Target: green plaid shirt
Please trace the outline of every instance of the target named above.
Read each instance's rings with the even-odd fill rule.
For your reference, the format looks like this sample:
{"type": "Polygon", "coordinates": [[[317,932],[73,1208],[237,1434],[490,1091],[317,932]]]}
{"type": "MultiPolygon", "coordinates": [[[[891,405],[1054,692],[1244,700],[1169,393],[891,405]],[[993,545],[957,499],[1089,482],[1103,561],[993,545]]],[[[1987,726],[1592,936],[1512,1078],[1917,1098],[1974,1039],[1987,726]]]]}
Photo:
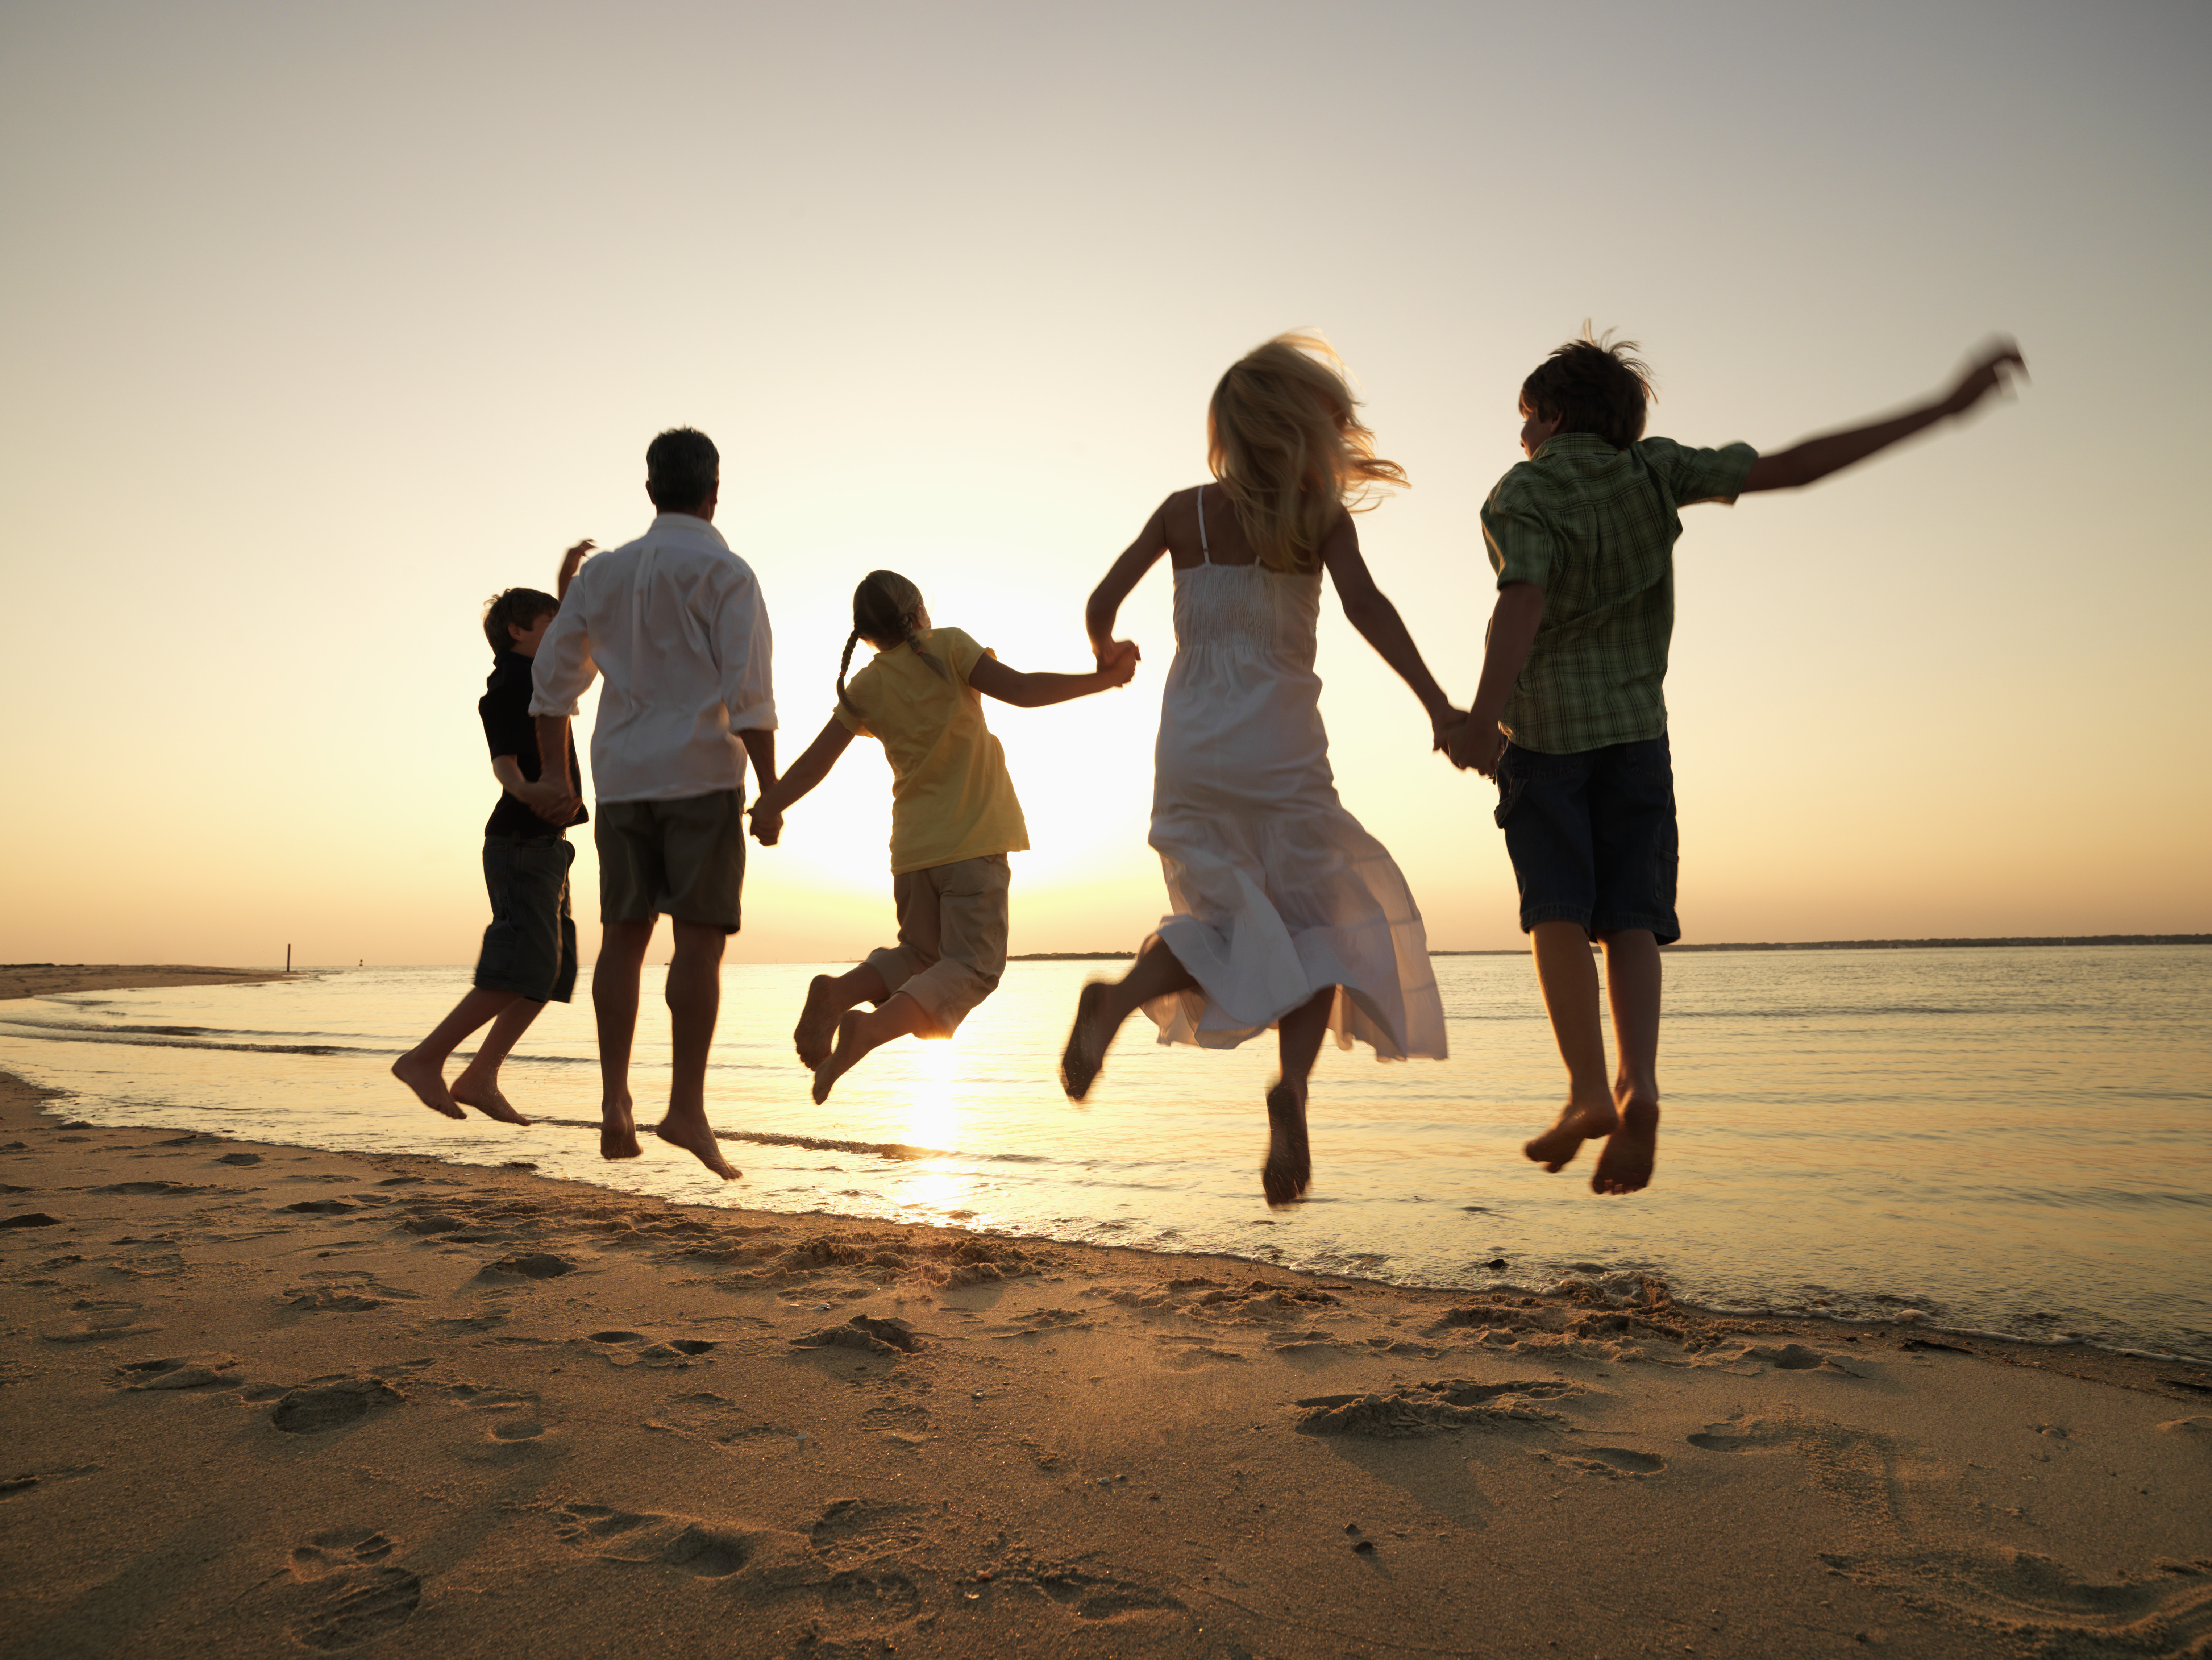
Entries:
{"type": "Polygon", "coordinates": [[[1662,438],[1644,439],[1623,452],[1594,435],[1570,433],[1550,439],[1532,459],[1511,468],[1493,490],[1480,514],[1487,554],[1501,588],[1512,582],[1532,582],[1546,594],[1544,617],[1499,724],[1514,744],[1542,752],[1567,753],[1660,737],[1667,726],[1662,688],[1674,619],[1673,546],[1681,530],[1677,508],[1705,500],[1733,504],[1757,456],[1747,444],[1692,450],[1662,438]]]}

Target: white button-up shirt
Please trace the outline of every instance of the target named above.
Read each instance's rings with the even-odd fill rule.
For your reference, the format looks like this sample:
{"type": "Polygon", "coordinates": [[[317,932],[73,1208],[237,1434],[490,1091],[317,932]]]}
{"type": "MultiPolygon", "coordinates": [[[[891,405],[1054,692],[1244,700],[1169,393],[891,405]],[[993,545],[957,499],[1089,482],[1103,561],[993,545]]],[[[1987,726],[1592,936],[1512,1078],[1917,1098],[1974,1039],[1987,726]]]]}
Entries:
{"type": "Polygon", "coordinates": [[[580,571],[536,654],[532,715],[575,715],[578,699],[599,674],[606,678],[590,745],[595,794],[599,801],[671,800],[744,787],[745,753],[736,731],[775,729],[769,623],[754,573],[709,522],[689,514],[662,513],[641,538],[592,558],[580,571]]]}

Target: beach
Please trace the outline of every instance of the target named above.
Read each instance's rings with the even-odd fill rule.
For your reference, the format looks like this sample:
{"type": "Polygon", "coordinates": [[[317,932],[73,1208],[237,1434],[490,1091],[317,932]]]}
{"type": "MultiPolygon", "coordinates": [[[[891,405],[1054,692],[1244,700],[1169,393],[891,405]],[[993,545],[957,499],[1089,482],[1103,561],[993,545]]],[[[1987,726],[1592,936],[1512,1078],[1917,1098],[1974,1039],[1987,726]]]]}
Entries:
{"type": "MultiPolygon", "coordinates": [[[[1923,1323],[1726,1316],[1677,1305],[1658,1278],[1611,1273],[1546,1294],[1406,1288],[1204,1255],[1165,1255],[913,1224],[677,1203],[502,1168],[74,1122],[12,1078],[0,1083],[0,1293],[9,1450],[0,1479],[0,1541],[10,1563],[0,1655],[722,1652],[772,1655],[2194,1655],[2212,1646],[2212,1373],[2195,1363],[1946,1335],[1923,1323]]],[[[126,970],[47,970],[34,991],[146,983],[126,970]]]]}

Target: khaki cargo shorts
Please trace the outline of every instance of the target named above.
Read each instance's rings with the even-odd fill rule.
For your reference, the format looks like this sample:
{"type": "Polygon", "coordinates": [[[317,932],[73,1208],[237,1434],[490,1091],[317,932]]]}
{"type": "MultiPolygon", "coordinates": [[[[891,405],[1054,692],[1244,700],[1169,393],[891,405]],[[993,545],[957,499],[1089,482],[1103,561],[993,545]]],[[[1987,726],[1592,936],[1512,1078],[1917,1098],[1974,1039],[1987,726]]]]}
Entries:
{"type": "Polygon", "coordinates": [[[994,990],[1004,972],[1008,934],[1009,863],[1006,854],[996,854],[895,875],[894,893],[899,926],[897,946],[873,951],[866,959],[894,993],[902,992],[918,1003],[929,1025],[921,1037],[950,1037],[968,1013],[994,990]]]}
{"type": "Polygon", "coordinates": [[[673,800],[595,803],[593,825],[599,857],[602,922],[652,921],[663,913],[681,922],[738,931],[745,851],[742,796],[734,789],[673,800]]]}

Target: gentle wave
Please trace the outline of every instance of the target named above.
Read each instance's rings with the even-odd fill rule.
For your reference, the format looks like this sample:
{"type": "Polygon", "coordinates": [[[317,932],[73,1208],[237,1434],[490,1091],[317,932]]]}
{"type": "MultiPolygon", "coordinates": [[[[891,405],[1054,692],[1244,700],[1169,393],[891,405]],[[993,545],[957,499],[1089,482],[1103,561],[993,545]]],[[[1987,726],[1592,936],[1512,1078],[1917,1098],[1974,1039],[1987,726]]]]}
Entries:
{"type": "MultiPolygon", "coordinates": [[[[1662,1080],[1669,1093],[1657,1183],[1632,1201],[1594,1199],[1583,1164],[1548,1177],[1520,1156],[1520,1142],[1557,1112],[1559,1063],[1525,964],[1519,958],[1438,959],[1454,1059],[1389,1067],[1330,1051],[1314,1081],[1315,1190],[1308,1205],[1270,1214],[1256,1192],[1273,1044],[1223,1052],[1160,1049],[1140,1019],[1122,1037],[1087,1110],[1062,1100],[1050,1067],[1076,990],[1097,965],[1018,964],[951,1043],[893,1044],[872,1055],[816,1109],[787,1036],[812,966],[730,967],[708,1098],[725,1142],[746,1145],[744,1181],[727,1188],[658,1142],[638,1161],[598,1158],[598,1079],[589,1001],[548,1006],[514,1055],[507,1090],[538,1129],[433,1116],[386,1074],[390,1058],[441,1019],[469,982],[465,970],[360,970],[245,988],[181,988],[17,1003],[0,1023],[0,1065],[72,1095],[60,1112],[103,1123],[205,1128],[237,1138],[538,1167],[541,1174],[702,1203],[907,1219],[1196,1253],[1444,1288],[1632,1271],[1661,1274],[1683,1301],[1870,1318],[1911,1307],[1933,1323],[2212,1358],[2212,1290],[2190,1266],[2212,1257],[2212,950],[2145,948],[1898,952],[1850,963],[1817,953],[1695,954],[1670,963],[1662,1080]]],[[[665,1018],[647,1008],[636,1054],[643,1099],[665,1087],[665,1018]]]]}

